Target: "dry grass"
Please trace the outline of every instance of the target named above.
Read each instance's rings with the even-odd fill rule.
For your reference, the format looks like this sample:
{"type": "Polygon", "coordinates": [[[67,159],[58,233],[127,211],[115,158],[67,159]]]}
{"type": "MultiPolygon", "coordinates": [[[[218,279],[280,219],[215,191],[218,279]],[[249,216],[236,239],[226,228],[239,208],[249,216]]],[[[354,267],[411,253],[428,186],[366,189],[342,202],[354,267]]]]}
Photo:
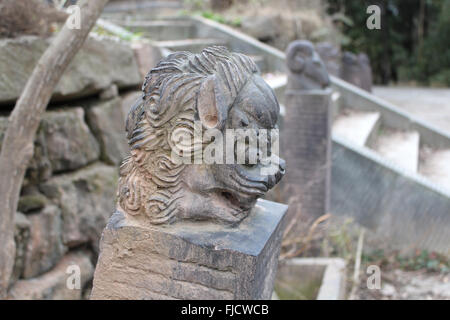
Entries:
{"type": "MultiPolygon", "coordinates": [[[[293,258],[301,255],[311,248],[314,240],[322,239],[323,235],[323,230],[324,224],[331,216],[330,214],[326,214],[313,221],[313,223],[308,227],[308,231],[304,234],[297,235],[295,238],[289,238],[285,239],[282,243],[282,248],[289,248],[287,251],[281,254],[281,259],[293,258]],[[322,228],[318,227],[322,224],[322,228]]],[[[295,223],[291,223],[286,230],[286,234],[290,234],[290,230],[295,223]]]]}

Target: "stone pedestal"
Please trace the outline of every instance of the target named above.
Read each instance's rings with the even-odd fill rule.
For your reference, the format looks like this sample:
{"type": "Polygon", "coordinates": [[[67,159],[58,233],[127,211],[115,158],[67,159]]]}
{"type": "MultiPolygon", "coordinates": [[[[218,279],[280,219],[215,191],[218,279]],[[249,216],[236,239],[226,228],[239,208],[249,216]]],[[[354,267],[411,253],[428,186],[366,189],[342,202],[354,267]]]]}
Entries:
{"type": "MultiPolygon", "coordinates": [[[[330,107],[330,101],[331,89],[311,90],[306,91],[296,90],[290,90],[286,92],[286,113],[282,135],[282,147],[281,152],[286,161],[288,173],[280,185],[284,202],[289,204],[289,222],[293,219],[313,219],[327,213],[329,207],[330,173],[331,160],[330,156],[331,146],[331,123],[332,119],[330,107]]],[[[295,226],[291,230],[295,233],[295,226]]]]}
{"type": "Polygon", "coordinates": [[[195,221],[179,221],[171,225],[158,226],[152,225],[145,226],[132,220],[120,212],[116,212],[111,218],[103,233],[101,244],[101,251],[95,273],[91,299],[270,299],[272,293],[277,266],[287,206],[260,199],[248,217],[236,227],[225,227],[216,223],[195,221]]]}

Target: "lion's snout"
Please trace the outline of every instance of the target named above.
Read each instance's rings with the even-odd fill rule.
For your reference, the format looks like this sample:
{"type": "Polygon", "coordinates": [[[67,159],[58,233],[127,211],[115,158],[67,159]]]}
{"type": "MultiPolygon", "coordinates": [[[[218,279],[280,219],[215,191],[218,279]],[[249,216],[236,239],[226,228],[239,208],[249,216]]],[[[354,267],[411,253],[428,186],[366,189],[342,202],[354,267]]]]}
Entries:
{"type": "Polygon", "coordinates": [[[266,185],[268,190],[272,189],[282,178],[285,174],[286,164],[284,160],[280,158],[278,158],[276,162],[271,164],[270,163],[270,167],[265,167],[261,169],[261,172],[264,180],[264,184],[266,185]]]}

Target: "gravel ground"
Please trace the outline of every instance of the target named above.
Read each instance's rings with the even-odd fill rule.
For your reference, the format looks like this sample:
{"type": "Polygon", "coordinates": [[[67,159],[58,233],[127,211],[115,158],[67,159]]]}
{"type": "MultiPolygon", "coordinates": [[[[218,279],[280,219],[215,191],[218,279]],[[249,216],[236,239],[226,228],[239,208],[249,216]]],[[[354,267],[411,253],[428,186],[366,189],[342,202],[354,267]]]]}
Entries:
{"type": "Polygon", "coordinates": [[[450,300],[450,275],[446,274],[432,273],[424,271],[405,271],[398,269],[388,271],[381,271],[381,289],[373,289],[371,290],[367,288],[367,275],[363,274],[360,285],[355,296],[357,300],[450,300]]]}

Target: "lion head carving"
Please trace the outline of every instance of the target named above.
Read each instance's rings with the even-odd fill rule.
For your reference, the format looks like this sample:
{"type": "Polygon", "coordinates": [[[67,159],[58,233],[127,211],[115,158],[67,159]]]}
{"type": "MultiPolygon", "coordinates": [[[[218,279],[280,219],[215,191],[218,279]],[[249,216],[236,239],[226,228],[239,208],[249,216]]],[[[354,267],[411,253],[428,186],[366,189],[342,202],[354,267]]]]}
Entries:
{"type": "MultiPolygon", "coordinates": [[[[284,173],[284,162],[274,153],[259,157],[257,163],[215,163],[195,162],[195,156],[205,150],[206,141],[179,140],[179,136],[194,137],[196,130],[213,130],[226,136],[225,131],[236,129],[252,129],[259,137],[259,131],[274,129],[278,118],[279,106],[272,89],[263,81],[253,60],[243,54],[231,53],[224,47],[205,48],[201,53],[177,52],[160,61],[147,75],[142,87],[143,95],[131,108],[127,117],[126,128],[131,153],[121,164],[118,193],[118,209],[136,218],[155,224],[171,223],[180,219],[203,220],[213,220],[228,223],[237,223],[247,216],[258,198],[262,196],[279,181],[284,173]],[[181,155],[186,158],[186,153],[193,163],[176,161],[173,155],[181,155]],[[262,170],[275,162],[276,168],[267,174],[262,174],[262,170]]],[[[237,151],[233,149],[223,151],[225,156],[237,151]]]]}

